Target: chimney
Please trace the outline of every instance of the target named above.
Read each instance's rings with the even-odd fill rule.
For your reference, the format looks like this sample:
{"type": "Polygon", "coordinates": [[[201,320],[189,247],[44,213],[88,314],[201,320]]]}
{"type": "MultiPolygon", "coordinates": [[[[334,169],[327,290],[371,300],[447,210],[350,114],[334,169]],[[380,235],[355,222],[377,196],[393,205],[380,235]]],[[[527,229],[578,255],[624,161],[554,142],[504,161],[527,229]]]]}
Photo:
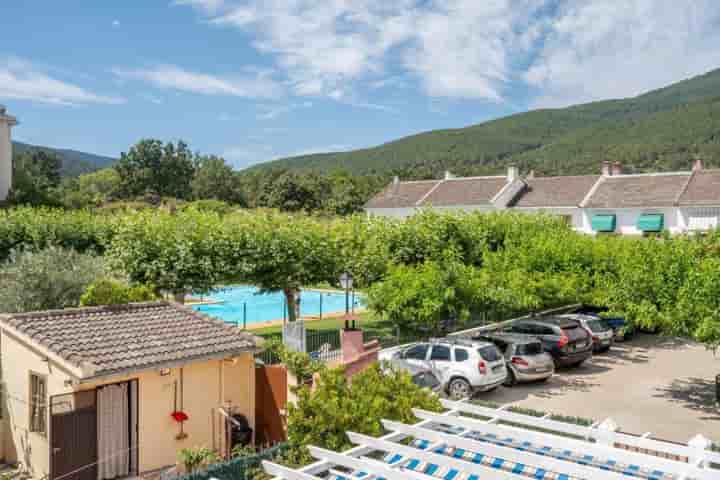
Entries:
{"type": "Polygon", "coordinates": [[[622,167],[621,163],[616,161],[612,163],[611,169],[611,173],[613,176],[622,175],[622,167]]]}
{"type": "Polygon", "coordinates": [[[535,178],[535,174],[534,170],[530,170],[526,177],[528,179],[533,179],[535,178]]]}
{"type": "Polygon", "coordinates": [[[693,163],[692,170],[695,171],[699,171],[703,170],[703,162],[701,158],[696,158],[693,163]]]}
{"type": "Polygon", "coordinates": [[[444,173],[444,178],[445,180],[449,180],[455,178],[455,175],[454,175],[448,170],[447,169],[444,173]]]}
{"type": "Polygon", "coordinates": [[[610,167],[610,162],[608,161],[603,161],[602,163],[601,170],[601,174],[604,176],[608,176],[612,175],[612,173],[610,167]]]}
{"type": "Polygon", "coordinates": [[[508,168],[507,173],[507,178],[508,182],[512,182],[519,178],[519,172],[518,167],[514,165],[510,165],[508,168]]]}

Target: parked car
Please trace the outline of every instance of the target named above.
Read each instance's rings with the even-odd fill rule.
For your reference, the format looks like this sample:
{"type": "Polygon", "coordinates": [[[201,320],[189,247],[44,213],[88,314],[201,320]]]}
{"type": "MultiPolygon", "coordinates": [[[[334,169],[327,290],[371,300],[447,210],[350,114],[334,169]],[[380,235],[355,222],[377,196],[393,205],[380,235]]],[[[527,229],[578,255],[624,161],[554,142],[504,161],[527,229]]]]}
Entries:
{"type": "Polygon", "coordinates": [[[593,342],[593,352],[600,352],[609,350],[613,344],[615,334],[613,328],[603,319],[597,316],[578,314],[568,314],[560,316],[566,318],[575,319],[586,329],[591,333],[593,342]]]}
{"type": "Polygon", "coordinates": [[[552,356],[544,351],[542,342],[538,338],[509,333],[489,333],[474,338],[480,340],[485,340],[494,344],[505,357],[508,370],[508,374],[505,385],[511,386],[519,382],[544,381],[551,377],[554,373],[554,362],[552,356]]]}
{"type": "Polygon", "coordinates": [[[567,366],[577,367],[593,355],[593,343],[591,334],[576,320],[560,317],[539,317],[535,319],[520,320],[509,326],[506,330],[510,332],[533,336],[541,340],[544,350],[552,356],[556,367],[567,366]]]}
{"type": "MultiPolygon", "coordinates": [[[[419,366],[399,358],[394,358],[394,354],[389,356],[381,354],[380,359],[382,370],[387,373],[391,370],[401,370],[410,374],[412,380],[416,385],[430,389],[435,392],[442,392],[442,383],[436,373],[430,368],[419,366]]],[[[392,349],[397,353],[403,349],[392,349]]]]}
{"type": "Polygon", "coordinates": [[[628,324],[624,317],[620,316],[609,316],[607,313],[609,308],[587,305],[583,305],[572,310],[570,313],[573,313],[592,316],[603,319],[613,330],[615,340],[620,342],[631,339],[634,335],[635,330],[632,326],[628,324]]]}
{"type": "Polygon", "coordinates": [[[429,369],[439,378],[442,384],[442,389],[453,399],[465,398],[476,392],[493,390],[506,381],[507,373],[504,357],[492,343],[485,341],[473,341],[440,339],[431,341],[412,344],[388,351],[381,351],[379,360],[386,360],[397,367],[407,369],[409,365],[429,369]]]}

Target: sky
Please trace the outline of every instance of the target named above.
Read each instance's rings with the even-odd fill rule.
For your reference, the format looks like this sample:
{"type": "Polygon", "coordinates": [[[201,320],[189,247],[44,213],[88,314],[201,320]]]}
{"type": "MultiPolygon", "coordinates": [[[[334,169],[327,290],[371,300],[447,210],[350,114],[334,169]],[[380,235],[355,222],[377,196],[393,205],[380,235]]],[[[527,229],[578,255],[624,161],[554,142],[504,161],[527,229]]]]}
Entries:
{"type": "Polygon", "coordinates": [[[347,150],[379,144],[430,129],[462,127],[530,109],[631,96],[720,67],[720,2],[714,0],[82,0],[0,2],[0,102],[22,122],[13,130],[15,140],[118,157],[140,138],[183,139],[197,152],[221,155],[238,169],[270,159],[314,152],[347,150]]]}

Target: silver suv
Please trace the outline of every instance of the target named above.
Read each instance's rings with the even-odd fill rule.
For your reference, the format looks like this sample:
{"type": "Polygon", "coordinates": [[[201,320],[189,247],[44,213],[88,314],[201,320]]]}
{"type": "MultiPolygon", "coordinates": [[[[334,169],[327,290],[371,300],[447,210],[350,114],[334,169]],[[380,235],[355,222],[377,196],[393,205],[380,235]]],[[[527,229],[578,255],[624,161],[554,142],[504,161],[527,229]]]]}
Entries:
{"type": "Polygon", "coordinates": [[[506,381],[508,375],[505,360],[494,344],[486,341],[481,341],[446,339],[439,339],[424,342],[405,345],[380,352],[380,360],[388,361],[394,366],[407,369],[409,365],[431,369],[441,381],[443,388],[451,398],[458,399],[470,396],[476,392],[493,390],[506,381]]]}

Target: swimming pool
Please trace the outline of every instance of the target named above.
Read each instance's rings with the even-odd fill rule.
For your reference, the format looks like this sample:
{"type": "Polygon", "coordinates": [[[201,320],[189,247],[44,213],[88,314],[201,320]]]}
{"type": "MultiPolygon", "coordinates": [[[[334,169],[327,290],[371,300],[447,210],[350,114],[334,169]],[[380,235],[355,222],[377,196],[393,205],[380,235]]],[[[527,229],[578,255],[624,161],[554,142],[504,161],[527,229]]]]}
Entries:
{"type": "MultiPolygon", "coordinates": [[[[282,292],[259,294],[258,288],[253,286],[233,286],[224,288],[208,296],[210,300],[217,301],[222,303],[192,306],[194,309],[203,313],[240,326],[276,320],[281,320],[287,316],[284,296],[282,292]]],[[[322,310],[323,315],[345,311],[345,297],[344,293],[321,292],[312,290],[304,290],[301,294],[301,316],[319,316],[322,310]]],[[[356,293],[355,298],[355,308],[362,307],[362,302],[356,293]]]]}

